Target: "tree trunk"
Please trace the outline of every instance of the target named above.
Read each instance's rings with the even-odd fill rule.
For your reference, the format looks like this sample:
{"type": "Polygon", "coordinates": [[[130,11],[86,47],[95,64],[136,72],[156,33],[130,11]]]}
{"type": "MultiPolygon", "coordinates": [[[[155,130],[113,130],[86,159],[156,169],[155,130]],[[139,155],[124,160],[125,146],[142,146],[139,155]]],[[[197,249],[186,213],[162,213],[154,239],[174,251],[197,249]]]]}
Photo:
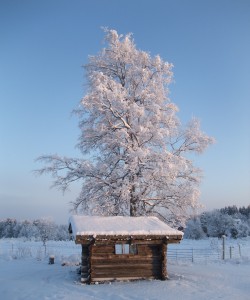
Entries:
{"type": "Polygon", "coordinates": [[[136,199],[131,199],[130,202],[130,216],[134,216],[133,217],[137,215],[136,213],[137,211],[136,203],[136,199]]]}
{"type": "MultiPolygon", "coordinates": [[[[131,216],[135,217],[137,214],[137,200],[135,196],[134,198],[135,186],[133,185],[130,192],[130,216],[131,216]]],[[[132,179],[134,179],[133,177],[132,179]]]]}

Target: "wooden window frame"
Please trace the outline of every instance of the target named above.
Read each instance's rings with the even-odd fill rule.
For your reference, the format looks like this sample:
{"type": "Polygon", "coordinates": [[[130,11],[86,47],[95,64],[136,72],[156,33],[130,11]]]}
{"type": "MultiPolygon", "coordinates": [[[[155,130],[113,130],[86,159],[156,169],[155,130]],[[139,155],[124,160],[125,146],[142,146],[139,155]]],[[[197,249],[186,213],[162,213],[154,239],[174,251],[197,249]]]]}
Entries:
{"type": "Polygon", "coordinates": [[[120,243],[116,243],[115,246],[115,254],[118,255],[137,255],[138,253],[137,244],[128,244],[120,243]]]}

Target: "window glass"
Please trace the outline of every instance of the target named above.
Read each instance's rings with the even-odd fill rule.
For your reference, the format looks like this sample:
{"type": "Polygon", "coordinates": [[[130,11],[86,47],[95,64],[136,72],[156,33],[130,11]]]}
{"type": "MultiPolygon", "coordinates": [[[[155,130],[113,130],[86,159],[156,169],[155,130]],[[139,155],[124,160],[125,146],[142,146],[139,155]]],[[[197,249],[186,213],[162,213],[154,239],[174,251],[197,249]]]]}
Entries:
{"type": "Polygon", "coordinates": [[[115,254],[122,254],[122,244],[116,244],[115,247],[115,254]]]}
{"type": "Polygon", "coordinates": [[[130,253],[129,249],[130,251],[130,247],[129,246],[131,245],[127,244],[123,244],[123,254],[129,254],[130,253]]]}
{"type": "Polygon", "coordinates": [[[137,254],[137,245],[135,244],[115,244],[115,254],[137,254]]]}

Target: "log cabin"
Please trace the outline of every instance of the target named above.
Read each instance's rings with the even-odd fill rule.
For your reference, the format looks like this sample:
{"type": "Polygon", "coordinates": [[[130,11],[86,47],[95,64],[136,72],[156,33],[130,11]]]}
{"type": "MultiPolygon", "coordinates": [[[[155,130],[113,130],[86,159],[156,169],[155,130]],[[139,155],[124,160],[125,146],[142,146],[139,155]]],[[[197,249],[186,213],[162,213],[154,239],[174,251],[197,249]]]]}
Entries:
{"type": "Polygon", "coordinates": [[[98,282],[131,280],[146,279],[159,279],[164,280],[168,278],[167,269],[167,245],[171,243],[179,243],[183,237],[183,233],[170,227],[156,217],[130,217],[116,216],[108,217],[75,215],[70,217],[69,222],[69,232],[74,238],[76,244],[80,244],[82,248],[81,259],[81,282],[90,284],[98,282]]]}

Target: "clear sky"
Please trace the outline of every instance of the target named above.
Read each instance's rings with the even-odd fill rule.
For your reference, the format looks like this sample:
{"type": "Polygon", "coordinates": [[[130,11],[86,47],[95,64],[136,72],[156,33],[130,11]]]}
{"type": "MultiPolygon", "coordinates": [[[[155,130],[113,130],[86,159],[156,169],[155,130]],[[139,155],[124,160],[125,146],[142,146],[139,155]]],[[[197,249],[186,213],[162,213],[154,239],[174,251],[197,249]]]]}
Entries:
{"type": "Polygon", "coordinates": [[[174,81],[170,87],[170,99],[180,107],[179,117],[184,124],[194,116],[200,118],[203,131],[214,137],[217,141],[204,155],[194,157],[195,162],[204,172],[200,201],[209,209],[218,208],[228,205],[246,206],[250,204],[250,0],[244,0],[90,0],[42,0],[0,0],[0,206],[0,218],[31,219],[50,216],[58,223],[67,223],[69,202],[75,199],[80,189],[77,184],[63,196],[61,192],[50,188],[52,181],[49,176],[35,177],[31,171],[42,166],[33,161],[40,155],[56,153],[63,156],[80,156],[75,146],[79,134],[76,116],[71,116],[71,111],[77,106],[85,91],[83,66],[88,60],[88,55],[96,54],[103,46],[103,26],[115,29],[120,33],[132,32],[138,48],[149,52],[153,55],[158,54],[167,61],[174,64],[174,81]]]}

